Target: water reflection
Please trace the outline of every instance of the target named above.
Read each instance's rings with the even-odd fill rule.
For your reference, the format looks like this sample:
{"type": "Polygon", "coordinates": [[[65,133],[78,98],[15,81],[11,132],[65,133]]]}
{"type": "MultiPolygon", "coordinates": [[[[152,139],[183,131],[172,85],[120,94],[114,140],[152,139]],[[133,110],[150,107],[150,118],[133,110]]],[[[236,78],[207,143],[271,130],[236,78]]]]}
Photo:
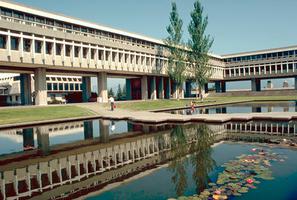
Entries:
{"type": "Polygon", "coordinates": [[[236,113],[252,113],[259,112],[257,113],[264,112],[296,112],[297,110],[297,101],[285,101],[283,102],[268,102],[246,103],[242,103],[232,104],[221,106],[200,107],[195,109],[184,109],[169,111],[169,113],[176,114],[188,115],[199,114],[215,114],[236,113]]]}
{"type": "Polygon", "coordinates": [[[177,125],[167,124],[156,126],[141,124],[136,124],[124,121],[94,120],[93,121],[77,122],[13,130],[0,130],[1,141],[9,143],[0,145],[0,173],[1,191],[0,196],[14,198],[36,195],[39,199],[60,198],[76,198],[84,194],[99,190],[108,184],[128,178],[164,163],[168,163],[177,196],[183,195],[189,185],[186,169],[187,164],[193,167],[192,179],[195,183],[197,193],[205,189],[210,179],[209,174],[217,166],[212,157],[212,144],[217,141],[226,140],[244,140],[244,138],[266,138],[263,142],[267,142],[272,138],[296,138],[296,122],[280,122],[258,121],[245,123],[239,122],[233,122],[222,124],[207,124],[177,125]],[[7,154],[6,148],[17,150],[11,154],[7,154]],[[7,141],[14,141],[14,146],[7,141]],[[62,141],[57,142],[56,136],[62,141]],[[19,151],[18,144],[23,151],[19,151]],[[184,157],[189,154],[189,158],[184,157]],[[63,187],[67,185],[72,187],[63,187]]]}

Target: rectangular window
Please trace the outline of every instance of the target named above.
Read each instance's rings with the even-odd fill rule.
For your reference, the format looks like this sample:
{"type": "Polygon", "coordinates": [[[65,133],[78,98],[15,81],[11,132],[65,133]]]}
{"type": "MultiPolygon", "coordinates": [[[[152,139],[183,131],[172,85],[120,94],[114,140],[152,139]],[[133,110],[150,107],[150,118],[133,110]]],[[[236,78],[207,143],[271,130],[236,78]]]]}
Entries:
{"type": "Polygon", "coordinates": [[[24,38],[23,41],[23,50],[26,52],[31,52],[31,40],[29,39],[24,38]]]}
{"type": "Polygon", "coordinates": [[[95,54],[96,50],[95,49],[91,49],[91,59],[94,59],[95,58],[95,54]]]}
{"type": "Polygon", "coordinates": [[[63,83],[59,83],[59,90],[62,91],[63,91],[63,83]]]}
{"type": "Polygon", "coordinates": [[[104,51],[100,50],[98,52],[98,58],[99,60],[103,60],[103,55],[104,51]]]}
{"type": "Polygon", "coordinates": [[[74,84],[72,83],[70,83],[70,90],[73,91],[74,89],[74,84]]]}
{"type": "Polygon", "coordinates": [[[73,47],[75,48],[75,55],[73,56],[78,57],[79,57],[80,49],[81,48],[77,46],[73,47]]]}
{"type": "Polygon", "coordinates": [[[25,20],[31,21],[35,21],[35,17],[33,16],[34,15],[26,14],[24,18],[25,18],[25,20]]]}
{"type": "Polygon", "coordinates": [[[87,58],[88,50],[88,48],[83,48],[83,58],[87,58]]]}
{"type": "Polygon", "coordinates": [[[24,19],[24,14],[16,11],[14,11],[13,14],[15,18],[24,19]]]}
{"type": "Polygon", "coordinates": [[[62,44],[56,43],[56,55],[61,55],[62,49],[62,44]]]}
{"type": "Polygon", "coordinates": [[[4,15],[11,17],[12,15],[12,10],[4,8],[1,8],[1,14],[4,15]]]}
{"type": "Polygon", "coordinates": [[[42,41],[36,40],[35,41],[35,53],[41,53],[42,49],[42,41]]]}
{"type": "Polygon", "coordinates": [[[49,42],[46,42],[46,54],[52,54],[52,46],[53,44],[49,42]]]}
{"type": "Polygon", "coordinates": [[[79,89],[79,84],[75,84],[75,90],[78,91],[79,89]]]}
{"type": "Polygon", "coordinates": [[[69,91],[69,87],[68,83],[65,83],[64,85],[64,89],[65,91],[69,91]]]}
{"type": "Polygon", "coordinates": [[[69,45],[65,45],[65,55],[68,57],[70,57],[71,51],[71,46],[69,45]]]}
{"type": "Polygon", "coordinates": [[[6,36],[2,35],[0,35],[0,48],[5,49],[6,47],[6,36]]]}
{"type": "Polygon", "coordinates": [[[19,48],[19,38],[13,37],[11,37],[11,50],[18,50],[19,48]]]}
{"type": "Polygon", "coordinates": [[[47,83],[47,90],[50,91],[52,90],[52,84],[51,83],[47,83]]]}
{"type": "Polygon", "coordinates": [[[53,90],[56,91],[58,90],[58,86],[57,83],[53,83],[53,90]]]}

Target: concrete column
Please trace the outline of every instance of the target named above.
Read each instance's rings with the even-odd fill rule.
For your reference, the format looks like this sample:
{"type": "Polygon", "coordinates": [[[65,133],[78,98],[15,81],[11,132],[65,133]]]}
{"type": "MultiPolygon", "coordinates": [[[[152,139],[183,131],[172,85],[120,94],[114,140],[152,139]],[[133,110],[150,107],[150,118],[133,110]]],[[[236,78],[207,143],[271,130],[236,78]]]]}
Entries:
{"type": "Polygon", "coordinates": [[[161,77],[159,79],[158,91],[159,99],[164,99],[164,79],[165,78],[161,77]]]}
{"type": "Polygon", "coordinates": [[[36,128],[37,138],[38,148],[43,154],[44,155],[48,155],[50,151],[49,133],[49,128],[47,126],[44,126],[36,128]]]}
{"type": "Polygon", "coordinates": [[[33,128],[29,128],[27,129],[23,129],[23,147],[29,147],[27,146],[34,147],[34,135],[33,128]]]}
{"type": "Polygon", "coordinates": [[[82,77],[82,94],[83,102],[88,102],[90,97],[91,97],[91,77],[82,77]]]}
{"type": "Polygon", "coordinates": [[[166,90],[165,97],[166,99],[170,99],[171,93],[171,82],[169,77],[167,78],[166,79],[166,90]]]}
{"type": "Polygon", "coordinates": [[[22,105],[32,105],[32,101],[31,92],[32,94],[31,87],[31,75],[29,74],[20,74],[20,87],[21,97],[21,101],[22,105]]]}
{"type": "Polygon", "coordinates": [[[105,72],[101,72],[99,73],[98,73],[97,77],[98,95],[98,99],[99,103],[100,101],[105,103],[108,102],[108,98],[107,85],[107,73],[105,72]]]}
{"type": "Polygon", "coordinates": [[[185,98],[186,97],[191,97],[191,92],[192,88],[191,85],[191,81],[186,81],[185,85],[186,84],[185,98]]]}
{"type": "Polygon", "coordinates": [[[255,79],[251,79],[251,90],[254,91],[261,91],[261,80],[259,79],[253,78],[255,79]]]}
{"type": "Polygon", "coordinates": [[[35,94],[35,105],[47,105],[47,92],[46,75],[46,69],[44,68],[37,68],[35,71],[34,76],[35,94]]]}
{"type": "Polygon", "coordinates": [[[101,119],[99,121],[100,137],[100,141],[103,143],[107,143],[109,140],[109,129],[110,121],[101,119]]]}
{"type": "Polygon", "coordinates": [[[148,98],[148,89],[147,76],[143,76],[141,80],[141,86],[142,100],[147,100],[148,98]]]}
{"type": "Polygon", "coordinates": [[[84,124],[84,139],[89,139],[93,138],[93,122],[91,121],[86,121],[82,124],[84,124]]]}
{"type": "Polygon", "coordinates": [[[126,79],[126,86],[125,84],[126,88],[126,100],[132,100],[131,85],[131,80],[130,79],[126,79]]]}
{"type": "Polygon", "coordinates": [[[155,100],[157,99],[156,84],[156,78],[154,75],[152,78],[151,76],[150,83],[150,93],[151,91],[150,98],[151,100],[155,100]]]}

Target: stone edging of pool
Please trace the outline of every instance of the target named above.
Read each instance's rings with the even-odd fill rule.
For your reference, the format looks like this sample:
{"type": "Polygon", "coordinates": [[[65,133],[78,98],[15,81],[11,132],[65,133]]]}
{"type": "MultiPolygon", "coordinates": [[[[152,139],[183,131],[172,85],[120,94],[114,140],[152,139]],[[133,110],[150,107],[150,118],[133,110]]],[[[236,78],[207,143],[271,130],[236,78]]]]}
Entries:
{"type": "MultiPolygon", "coordinates": [[[[218,106],[234,104],[248,103],[265,102],[282,102],[295,101],[293,100],[243,100],[239,101],[230,102],[222,103],[217,103],[206,105],[198,105],[194,107],[196,108],[215,107],[218,106]]],[[[178,110],[189,109],[192,107],[188,106],[184,106],[186,107],[169,108],[162,109],[148,110],[151,112],[157,112],[155,113],[162,112],[174,111],[178,110]]],[[[296,100],[297,102],[297,99],[296,100]]]]}

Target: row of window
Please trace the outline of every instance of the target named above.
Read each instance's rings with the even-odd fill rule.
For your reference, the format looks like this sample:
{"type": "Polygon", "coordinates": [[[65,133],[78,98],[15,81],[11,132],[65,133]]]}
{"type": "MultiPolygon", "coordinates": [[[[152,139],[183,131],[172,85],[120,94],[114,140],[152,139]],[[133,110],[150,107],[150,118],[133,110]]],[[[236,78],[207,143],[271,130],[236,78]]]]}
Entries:
{"type": "MultiPolygon", "coordinates": [[[[227,76],[233,74],[239,74],[239,71],[242,74],[244,74],[244,71],[247,75],[250,71],[250,73],[255,73],[253,72],[259,73],[260,71],[262,72],[267,71],[265,72],[270,72],[270,66],[259,66],[257,67],[250,67],[240,68],[230,69],[226,69],[226,74],[227,76]]],[[[272,72],[284,70],[285,72],[288,68],[288,70],[293,70],[294,65],[295,65],[295,69],[297,70],[297,63],[296,63],[293,65],[292,63],[287,64],[289,65],[284,64],[280,65],[273,65],[271,66],[271,70],[272,72]]]]}
{"type": "Polygon", "coordinates": [[[260,60],[271,59],[275,58],[279,58],[288,57],[297,56],[297,50],[292,50],[290,51],[286,51],[280,52],[270,53],[255,55],[246,56],[236,57],[224,59],[224,61],[228,63],[239,62],[249,61],[260,60]]]}
{"type": "MultiPolygon", "coordinates": [[[[119,61],[120,63],[123,59],[125,63],[133,63],[133,60],[136,59],[136,64],[144,63],[145,59],[144,56],[135,55],[131,55],[123,53],[119,53],[113,52],[105,51],[105,56],[103,50],[98,50],[98,60],[104,60],[108,61],[110,57],[113,62],[119,61]]],[[[87,58],[90,54],[91,59],[95,59],[96,49],[76,46],[69,45],[65,45],[65,56],[70,57],[73,50],[74,57],[80,57],[80,53],[82,53],[82,57],[87,58]]],[[[20,42],[21,38],[11,36],[10,43],[10,50],[20,50],[20,42]]],[[[23,38],[23,52],[31,52],[32,40],[30,39],[23,38]]],[[[34,43],[34,49],[35,53],[42,53],[43,41],[35,40],[34,43]]],[[[3,35],[0,35],[0,49],[7,49],[7,36],[3,35]]],[[[53,54],[53,43],[49,42],[45,42],[45,53],[50,55],[53,54]]],[[[59,43],[56,43],[55,48],[55,54],[58,55],[62,54],[63,45],[59,43]]],[[[146,59],[146,64],[149,65],[152,61],[148,56],[146,59]]],[[[156,62],[162,64],[163,61],[160,59],[156,59],[156,62]]]]}
{"type": "Polygon", "coordinates": [[[13,10],[6,8],[0,7],[1,13],[2,16],[11,17],[15,18],[19,20],[24,20],[46,25],[48,26],[52,26],[80,32],[84,33],[88,33],[105,37],[126,41],[134,43],[141,45],[145,45],[147,46],[154,47],[154,44],[150,42],[122,35],[109,32],[101,30],[91,28],[69,23],[64,22],[57,20],[47,18],[39,16],[13,10]]]}
{"type": "Polygon", "coordinates": [[[82,84],[74,83],[47,83],[47,90],[50,91],[72,91],[76,90],[74,91],[79,91],[82,86],[82,84]]]}

